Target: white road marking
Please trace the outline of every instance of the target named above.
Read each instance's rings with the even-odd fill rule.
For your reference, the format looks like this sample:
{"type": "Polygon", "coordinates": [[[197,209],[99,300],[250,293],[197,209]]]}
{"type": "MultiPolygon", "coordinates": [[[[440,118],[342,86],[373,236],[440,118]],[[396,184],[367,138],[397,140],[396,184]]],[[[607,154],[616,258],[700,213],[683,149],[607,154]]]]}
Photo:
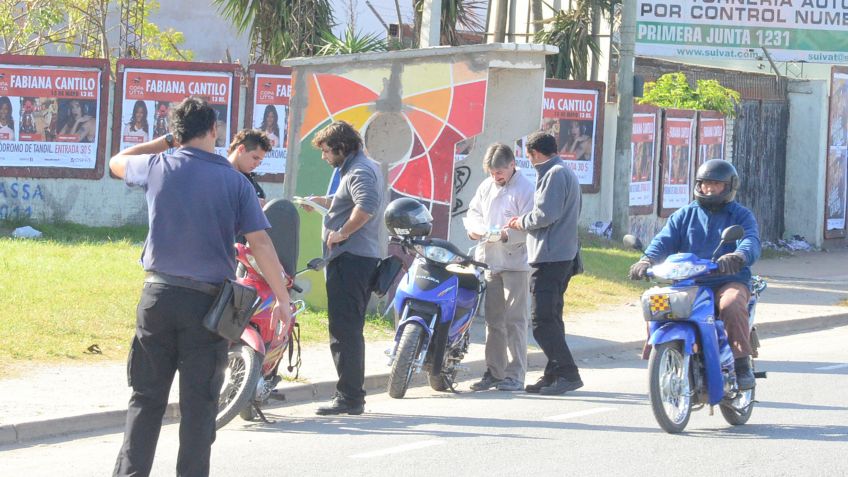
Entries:
{"type": "Polygon", "coordinates": [[[350,458],[369,458],[405,452],[443,444],[445,442],[441,440],[427,440],[429,441],[424,441],[401,445],[384,449],[363,453],[351,455],[350,458]]]}
{"type": "Polygon", "coordinates": [[[844,368],[848,368],[848,363],[843,363],[845,364],[838,364],[815,368],[817,370],[832,370],[844,368]]]}
{"type": "Polygon", "coordinates": [[[597,408],[580,411],[564,414],[552,416],[545,418],[545,420],[567,420],[573,418],[586,416],[601,413],[615,410],[615,408],[605,408],[597,408]]]}

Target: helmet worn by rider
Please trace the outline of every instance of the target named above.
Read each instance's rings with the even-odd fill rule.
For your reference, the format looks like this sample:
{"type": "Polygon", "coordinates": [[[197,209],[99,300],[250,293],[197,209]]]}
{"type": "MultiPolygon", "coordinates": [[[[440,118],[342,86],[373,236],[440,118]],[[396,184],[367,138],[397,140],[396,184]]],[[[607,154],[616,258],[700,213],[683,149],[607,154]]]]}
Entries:
{"type": "Polygon", "coordinates": [[[402,236],[423,237],[428,236],[431,232],[433,219],[427,208],[417,200],[410,198],[400,198],[392,201],[386,208],[384,214],[384,218],[385,224],[390,234],[396,236],[402,236]]]}
{"type": "Polygon", "coordinates": [[[705,162],[698,168],[695,180],[694,196],[701,207],[710,210],[718,210],[726,204],[734,200],[737,191],[739,187],[739,177],[735,168],[730,162],[719,159],[713,159],[705,162]],[[718,194],[708,195],[704,194],[701,188],[703,181],[710,181],[721,182],[725,184],[723,191],[718,194]]]}

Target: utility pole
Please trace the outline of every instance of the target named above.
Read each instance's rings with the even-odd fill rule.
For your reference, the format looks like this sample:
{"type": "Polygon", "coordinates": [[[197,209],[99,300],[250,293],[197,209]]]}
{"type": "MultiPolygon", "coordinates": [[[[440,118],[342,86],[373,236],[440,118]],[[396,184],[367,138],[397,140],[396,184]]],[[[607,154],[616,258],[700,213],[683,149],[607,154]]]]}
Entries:
{"type": "MultiPolygon", "coordinates": [[[[509,0],[496,0],[496,13],[494,29],[494,43],[504,43],[506,38],[507,21],[509,10],[509,0]]],[[[490,3],[490,9],[492,4],[490,3]]]]}
{"type": "Polygon", "coordinates": [[[625,234],[629,233],[629,188],[633,110],[634,55],[636,22],[636,0],[623,0],[622,7],[621,42],[620,47],[619,70],[617,82],[618,111],[616,133],[613,190],[613,206],[612,227],[614,240],[620,240],[625,234]]]}
{"type": "Polygon", "coordinates": [[[423,0],[422,19],[419,41],[419,46],[422,48],[433,46],[439,46],[440,42],[441,27],[441,11],[442,0],[423,0]]]}

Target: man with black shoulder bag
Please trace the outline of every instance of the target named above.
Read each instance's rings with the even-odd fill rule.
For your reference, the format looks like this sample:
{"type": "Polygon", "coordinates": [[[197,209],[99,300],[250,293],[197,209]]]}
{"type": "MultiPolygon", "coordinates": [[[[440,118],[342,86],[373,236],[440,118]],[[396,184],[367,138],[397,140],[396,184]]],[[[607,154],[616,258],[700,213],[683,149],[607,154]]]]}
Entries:
{"type": "Polygon", "coordinates": [[[128,382],[133,389],[128,408],[124,441],[114,469],[114,476],[148,476],[150,472],[174,374],[180,370],[180,444],[175,472],[181,476],[209,476],[211,445],[215,438],[215,418],[227,355],[228,341],[206,327],[203,322],[225,282],[235,279],[235,257],[233,246],[237,234],[244,235],[277,300],[273,309],[275,319],[287,321],[290,312],[289,297],[283,278],[283,269],[266,231],[270,226],[262,211],[250,182],[223,157],[214,154],[217,135],[215,110],[202,98],[190,97],[171,110],[171,133],[122,151],[110,160],[110,171],[129,185],[144,188],[148,208],[149,230],[140,260],[147,274],[137,311],[136,329],[128,361],[128,382]]]}

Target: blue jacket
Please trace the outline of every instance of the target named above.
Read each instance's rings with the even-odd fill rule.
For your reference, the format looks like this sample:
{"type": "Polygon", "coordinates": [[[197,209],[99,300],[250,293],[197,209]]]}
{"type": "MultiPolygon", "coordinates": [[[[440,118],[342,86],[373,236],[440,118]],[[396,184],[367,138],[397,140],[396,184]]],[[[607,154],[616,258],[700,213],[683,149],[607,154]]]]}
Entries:
{"type": "Polygon", "coordinates": [[[761,249],[757,223],[752,212],[734,201],[728,204],[719,212],[710,212],[700,207],[696,200],[673,213],[666,224],[646,249],[645,254],[653,263],[660,263],[668,256],[675,253],[692,253],[703,259],[710,259],[715,249],[721,241],[721,231],[732,225],[741,225],[745,232],[744,237],[735,244],[726,244],[717,255],[719,256],[736,251],[742,252],[746,258],[746,264],[737,275],[724,275],[715,273],[699,279],[698,283],[707,286],[715,286],[731,282],[750,284],[751,274],[750,266],[760,257],[761,249]]]}

